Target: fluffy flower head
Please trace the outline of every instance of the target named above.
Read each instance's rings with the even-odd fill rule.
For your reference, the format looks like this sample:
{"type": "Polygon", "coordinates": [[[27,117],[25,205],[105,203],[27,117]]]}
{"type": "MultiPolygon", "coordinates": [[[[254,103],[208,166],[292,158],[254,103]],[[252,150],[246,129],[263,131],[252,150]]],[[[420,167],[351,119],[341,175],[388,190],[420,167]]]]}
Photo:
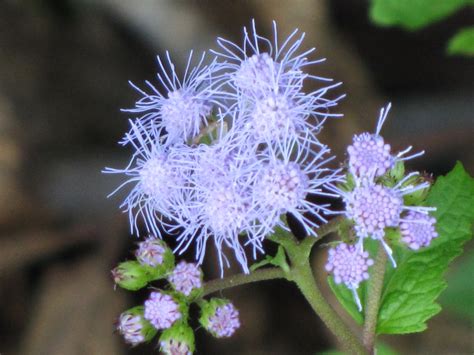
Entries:
{"type": "Polygon", "coordinates": [[[375,132],[374,134],[367,132],[354,136],[352,145],[348,146],[347,150],[349,158],[349,168],[352,174],[361,177],[378,177],[383,175],[392,168],[393,168],[396,162],[401,161],[409,160],[424,154],[424,152],[419,152],[409,156],[403,156],[413,148],[411,146],[396,155],[391,155],[391,148],[389,144],[385,143],[384,138],[379,134],[390,110],[391,104],[389,103],[386,107],[381,109],[375,132]]]}
{"type": "Polygon", "coordinates": [[[166,329],[172,326],[177,320],[181,318],[181,314],[179,310],[179,306],[177,302],[169,295],[159,292],[152,292],[149,297],[144,304],[144,318],[148,320],[157,330],[166,329]]]}
{"type": "MultiPolygon", "coordinates": [[[[182,143],[198,134],[201,127],[207,125],[207,119],[214,105],[220,105],[220,94],[213,89],[213,79],[220,67],[215,60],[208,65],[204,65],[205,54],[203,53],[195,67],[191,68],[193,60],[193,53],[191,50],[182,81],[180,80],[173,63],[168,52],[166,52],[166,60],[157,57],[160,71],[157,75],[158,81],[167,93],[163,94],[148,81],[145,81],[149,91],[143,90],[132,84],[132,85],[143,97],[137,102],[134,108],[123,111],[140,115],[135,119],[147,128],[155,127],[163,137],[163,141],[167,144],[182,143]]],[[[122,143],[127,143],[135,137],[131,131],[124,139],[122,143]]]]}
{"type": "Polygon", "coordinates": [[[186,296],[189,296],[194,289],[198,289],[202,287],[202,273],[200,268],[194,263],[188,263],[182,260],[175,268],[171,274],[168,278],[168,280],[172,285],[175,290],[182,293],[186,296]]]}
{"type": "Polygon", "coordinates": [[[369,254],[356,245],[349,245],[345,243],[339,243],[336,247],[329,250],[329,255],[327,264],[325,266],[326,270],[334,275],[334,281],[338,284],[342,283],[344,284],[353,291],[354,297],[359,308],[361,311],[361,305],[356,290],[361,282],[369,278],[368,268],[373,264],[373,260],[369,258],[369,254]]]}
{"type": "Polygon", "coordinates": [[[219,338],[228,337],[232,336],[235,332],[240,326],[239,313],[232,303],[228,303],[217,308],[214,315],[209,318],[208,330],[214,335],[219,338]]]}
{"type": "Polygon", "coordinates": [[[398,226],[400,216],[403,206],[403,198],[399,192],[384,186],[375,184],[368,184],[368,185],[356,187],[352,193],[351,198],[347,200],[347,211],[348,217],[353,219],[356,224],[356,230],[359,236],[363,238],[371,235],[375,238],[379,238],[383,237],[385,228],[398,226]]]}
{"type": "Polygon", "coordinates": [[[429,246],[432,240],[439,236],[435,229],[436,219],[427,214],[414,211],[409,211],[405,217],[404,215],[400,228],[402,236],[402,241],[408,245],[411,249],[416,250],[420,249],[420,248],[429,246]]]}

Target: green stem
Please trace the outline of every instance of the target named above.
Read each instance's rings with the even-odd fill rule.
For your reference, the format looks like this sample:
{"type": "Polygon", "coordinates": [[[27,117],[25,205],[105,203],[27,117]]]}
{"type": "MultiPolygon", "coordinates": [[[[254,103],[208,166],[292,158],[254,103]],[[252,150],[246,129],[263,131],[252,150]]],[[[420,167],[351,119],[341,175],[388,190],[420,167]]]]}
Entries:
{"type": "Polygon", "coordinates": [[[301,243],[289,232],[277,233],[269,237],[269,239],[283,246],[288,256],[291,263],[291,268],[287,273],[280,268],[272,268],[260,269],[248,274],[239,274],[221,279],[217,279],[207,282],[204,286],[203,297],[214,292],[237,286],[259,281],[281,278],[295,282],[313,309],[326,325],[335,335],[349,353],[362,354],[366,354],[366,351],[361,341],[358,339],[324,298],[315,281],[309,262],[311,250],[316,241],[335,231],[343,220],[343,217],[338,217],[333,219],[328,223],[316,230],[317,237],[308,236],[301,243]]]}
{"type": "Polygon", "coordinates": [[[291,278],[296,284],[315,312],[332,332],[337,338],[348,353],[362,354],[366,354],[365,349],[360,341],[329,304],[323,296],[317,285],[309,263],[309,257],[300,258],[299,252],[294,253],[290,251],[289,255],[293,265],[291,272],[291,278]]]}
{"type": "Polygon", "coordinates": [[[205,283],[203,292],[202,297],[215,292],[229,288],[259,281],[275,279],[282,278],[286,278],[286,275],[282,269],[276,267],[272,268],[259,269],[249,274],[238,274],[228,277],[220,279],[215,279],[205,283]]]}
{"type": "Polygon", "coordinates": [[[384,276],[388,257],[386,252],[383,247],[379,246],[379,248],[375,262],[375,263],[372,269],[371,276],[369,280],[369,288],[365,314],[365,318],[363,334],[363,342],[365,347],[370,354],[374,354],[375,350],[376,326],[383,288],[384,276]]]}

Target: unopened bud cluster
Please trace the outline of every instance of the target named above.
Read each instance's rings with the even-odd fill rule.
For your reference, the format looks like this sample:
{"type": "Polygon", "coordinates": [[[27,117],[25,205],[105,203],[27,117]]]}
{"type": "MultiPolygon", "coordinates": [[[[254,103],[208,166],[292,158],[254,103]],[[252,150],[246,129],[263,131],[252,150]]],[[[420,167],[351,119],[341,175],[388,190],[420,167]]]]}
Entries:
{"type": "Polygon", "coordinates": [[[116,286],[132,291],[136,291],[147,286],[152,286],[153,282],[158,280],[167,281],[167,285],[159,289],[154,287],[142,305],[134,307],[122,313],[118,319],[116,329],[123,337],[126,343],[133,346],[150,341],[161,331],[158,342],[162,354],[192,354],[194,350],[194,331],[189,325],[189,307],[195,301],[201,308],[201,323],[209,325],[204,327],[211,334],[217,337],[230,337],[240,325],[239,314],[236,308],[227,300],[213,299],[208,302],[201,297],[203,289],[203,276],[201,268],[197,264],[181,261],[175,266],[174,255],[163,240],[150,237],[139,243],[134,254],[137,260],[131,260],[120,263],[111,273],[116,286]]]}

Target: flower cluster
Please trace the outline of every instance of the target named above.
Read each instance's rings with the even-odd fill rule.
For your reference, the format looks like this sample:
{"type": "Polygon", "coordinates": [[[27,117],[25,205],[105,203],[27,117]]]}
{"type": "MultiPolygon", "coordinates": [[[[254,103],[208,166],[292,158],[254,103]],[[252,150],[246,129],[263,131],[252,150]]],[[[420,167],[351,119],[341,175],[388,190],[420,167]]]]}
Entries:
{"type": "Polygon", "coordinates": [[[406,157],[413,147],[409,147],[396,155],[391,154],[391,148],[380,134],[382,126],[387,117],[391,104],[381,109],[376,131],[372,134],[367,132],[354,136],[352,145],[348,146],[348,177],[346,182],[337,186],[332,186],[331,190],[342,197],[346,207],[344,213],[348,220],[352,221],[356,238],[355,245],[348,246],[344,243],[330,250],[328,263],[325,268],[334,274],[336,283],[343,283],[353,291],[355,299],[361,309],[356,290],[361,281],[368,278],[367,269],[372,263],[369,258],[364,264],[363,259],[369,257],[364,250],[364,240],[369,237],[380,242],[391,260],[394,267],[397,265],[386,237],[387,228],[397,230],[401,236],[399,240],[410,248],[415,250],[429,245],[432,239],[437,236],[434,226],[436,222],[429,214],[434,208],[420,205],[429,186],[429,182],[423,180],[418,172],[412,172],[404,176],[404,161],[422,155],[423,151],[406,157]]]}
{"type": "Polygon", "coordinates": [[[324,184],[342,181],[338,171],[323,167],[330,160],[329,149],[315,137],[326,118],[342,116],[329,110],[343,97],[329,97],[330,90],[340,84],[328,84],[331,80],[306,73],[306,68],[322,61],[307,59],[314,49],[300,50],[304,35],[295,30],[285,41],[279,43],[275,22],[273,40],[259,36],[253,21],[250,30],[245,29],[242,47],[220,37],[217,41],[219,49],[212,52],[214,57],[207,61],[204,53],[194,66],[192,51],[181,80],[168,53],[165,59],[158,58],[160,91],[147,81],[145,90],[133,85],[141,96],[132,109],[123,110],[135,116],[130,120],[131,129],[120,142],[132,147],[134,151],[131,161],[125,169],[106,169],[105,172],[123,174],[128,178],[118,189],[130,184],[132,189],[121,206],[129,215],[131,230],[134,234],[140,234],[139,220],[143,221],[147,232],[161,237],[163,232],[176,235],[177,245],[175,252],[181,253],[191,245],[195,246],[197,262],[202,264],[208,240],[214,244],[218,252],[221,269],[230,263],[223,250],[230,247],[245,273],[249,271],[245,246],[250,247],[254,258],[262,251],[262,241],[278,227],[287,228],[280,217],[286,213],[292,213],[309,234],[315,234],[314,229],[321,222],[326,222],[325,215],[331,212],[326,205],[315,204],[308,195],[334,195],[323,190],[324,184]],[[320,88],[310,92],[304,91],[303,86],[313,80],[320,88]]]}
{"type": "Polygon", "coordinates": [[[134,254],[136,259],[120,263],[112,272],[115,284],[124,289],[132,291],[140,290],[158,280],[167,281],[166,285],[159,288],[154,287],[143,304],[132,308],[122,313],[117,322],[116,329],[123,337],[125,342],[133,346],[150,341],[160,332],[159,343],[161,352],[165,354],[192,354],[194,350],[194,332],[189,323],[189,309],[192,303],[196,303],[201,309],[200,321],[208,332],[218,338],[229,337],[240,327],[239,312],[228,300],[213,298],[209,301],[203,300],[203,274],[201,269],[197,264],[180,261],[176,266],[174,256],[164,241],[149,236],[146,240],[140,242],[134,254]]]}

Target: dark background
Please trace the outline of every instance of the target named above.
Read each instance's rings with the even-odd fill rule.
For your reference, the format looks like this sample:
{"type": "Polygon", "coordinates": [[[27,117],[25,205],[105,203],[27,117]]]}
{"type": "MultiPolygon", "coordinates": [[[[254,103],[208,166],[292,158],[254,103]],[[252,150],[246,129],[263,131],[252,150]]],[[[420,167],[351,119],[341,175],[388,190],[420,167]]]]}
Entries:
{"type": "MultiPolygon", "coordinates": [[[[215,47],[215,36],[220,35],[240,42],[241,28],[255,18],[260,32],[270,34],[272,18],[278,21],[281,39],[296,27],[306,32],[306,47],[317,46],[319,57],[327,57],[327,62],[313,69],[313,74],[326,75],[344,83],[340,92],[348,93],[340,108],[346,117],[328,122],[320,139],[331,146],[341,162],[352,134],[374,129],[379,108],[390,100],[394,106],[382,133],[396,150],[412,145],[427,154],[409,164],[410,168],[430,171],[436,176],[448,172],[457,160],[461,160],[469,172],[474,172],[473,135],[474,62],[472,58],[450,57],[445,54],[445,43],[461,26],[473,23],[473,12],[467,9],[415,33],[373,26],[368,19],[368,2],[352,0],[322,1],[166,1],[87,0],[0,1],[0,350],[1,354],[139,354],[152,352],[156,344],[129,349],[114,332],[113,324],[120,312],[144,300],[145,292],[133,296],[121,290],[114,291],[109,271],[120,261],[128,257],[135,241],[128,233],[127,217],[118,210],[119,198],[105,198],[119,184],[121,178],[99,173],[105,166],[122,167],[131,153],[116,144],[127,128],[127,117],[118,109],[132,107],[137,97],[127,80],[139,83],[153,79],[156,68],[155,56],[169,49],[180,65],[189,49],[201,50],[215,47]]],[[[335,348],[335,341],[293,286],[276,281],[238,288],[225,293],[240,309],[243,326],[232,339],[214,340],[201,329],[196,332],[198,354],[310,354],[335,348]]],[[[425,333],[401,337],[385,337],[384,341],[402,354],[472,354],[472,326],[467,319],[447,310],[434,318],[425,333]]],[[[324,284],[323,256],[316,252],[314,262],[317,275],[324,284]]],[[[216,262],[211,258],[205,266],[207,277],[216,277],[216,262]]],[[[455,262],[448,276],[461,265],[455,262]]]]}

